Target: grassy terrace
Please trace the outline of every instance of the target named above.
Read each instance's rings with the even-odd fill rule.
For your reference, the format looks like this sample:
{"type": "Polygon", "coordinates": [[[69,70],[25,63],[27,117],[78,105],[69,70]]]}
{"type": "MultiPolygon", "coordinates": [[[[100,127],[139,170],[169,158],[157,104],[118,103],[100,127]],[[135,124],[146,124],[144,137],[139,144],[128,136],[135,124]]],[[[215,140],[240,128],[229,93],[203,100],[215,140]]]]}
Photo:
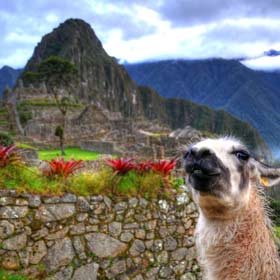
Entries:
{"type": "Polygon", "coordinates": [[[0,188],[15,189],[21,192],[25,192],[36,193],[46,195],[61,195],[66,192],[70,192],[79,195],[89,195],[102,194],[111,196],[118,195],[129,197],[134,196],[143,196],[147,198],[168,195],[172,193],[172,189],[177,187],[183,184],[182,179],[175,178],[171,174],[172,169],[175,168],[176,162],[172,161],[140,162],[122,159],[114,159],[110,161],[100,160],[92,166],[83,161],[99,159],[100,154],[81,150],[78,148],[70,148],[66,149],[66,157],[60,158],[60,150],[55,150],[39,151],[39,157],[43,160],[48,160],[48,162],[42,164],[38,167],[30,167],[18,158],[16,148],[13,146],[2,148],[14,150],[6,152],[8,157],[0,157],[0,188]]]}
{"type": "MultiPolygon", "coordinates": [[[[82,150],[81,149],[77,147],[72,147],[74,148],[66,148],[65,151],[66,155],[64,157],[65,160],[73,159],[78,160],[95,160],[99,158],[100,156],[100,154],[96,152],[94,152],[82,150]]],[[[61,151],[57,149],[58,150],[40,150],[38,153],[39,159],[42,160],[50,160],[61,156],[61,151]]]]}

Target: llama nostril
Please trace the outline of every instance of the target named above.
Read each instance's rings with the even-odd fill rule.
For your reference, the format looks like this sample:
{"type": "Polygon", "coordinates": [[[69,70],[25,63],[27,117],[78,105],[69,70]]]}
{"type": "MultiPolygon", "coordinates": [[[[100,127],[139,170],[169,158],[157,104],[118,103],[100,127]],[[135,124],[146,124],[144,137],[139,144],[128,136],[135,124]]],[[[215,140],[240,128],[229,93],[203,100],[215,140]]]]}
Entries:
{"type": "Polygon", "coordinates": [[[204,158],[209,156],[213,154],[212,153],[209,149],[202,149],[199,153],[201,158],[204,158]]]}
{"type": "Polygon", "coordinates": [[[192,147],[194,148],[190,148],[186,153],[185,152],[184,159],[191,158],[196,159],[200,159],[205,158],[213,154],[214,153],[210,150],[206,148],[200,149],[200,150],[197,148],[192,147]]]}

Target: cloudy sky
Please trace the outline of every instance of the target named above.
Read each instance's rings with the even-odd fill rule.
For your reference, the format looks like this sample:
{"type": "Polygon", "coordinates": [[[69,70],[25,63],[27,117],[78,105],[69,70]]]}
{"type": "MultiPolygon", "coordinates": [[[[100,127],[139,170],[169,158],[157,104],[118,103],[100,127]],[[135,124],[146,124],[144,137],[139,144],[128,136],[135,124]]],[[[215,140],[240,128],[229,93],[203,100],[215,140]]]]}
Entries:
{"type": "Polygon", "coordinates": [[[250,57],[245,63],[251,68],[270,69],[280,68],[280,56],[274,57],[263,57],[263,52],[271,49],[280,50],[280,0],[274,0],[175,0],[134,0],[76,0],[0,0],[0,66],[7,65],[14,67],[23,67],[32,53],[34,48],[44,34],[51,32],[60,23],[69,18],[80,18],[90,23],[109,55],[114,56],[124,61],[135,62],[149,60],[172,58],[186,58],[193,59],[214,57],[233,58],[250,57]]]}

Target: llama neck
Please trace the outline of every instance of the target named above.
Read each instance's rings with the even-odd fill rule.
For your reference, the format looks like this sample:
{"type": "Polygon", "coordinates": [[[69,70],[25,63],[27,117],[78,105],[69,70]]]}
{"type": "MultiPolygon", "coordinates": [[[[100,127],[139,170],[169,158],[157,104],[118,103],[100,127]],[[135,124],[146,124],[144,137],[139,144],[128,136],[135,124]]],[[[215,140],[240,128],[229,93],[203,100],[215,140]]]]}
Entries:
{"type": "Polygon", "coordinates": [[[275,280],[279,278],[280,272],[280,266],[275,245],[268,224],[268,218],[266,217],[263,205],[263,201],[256,193],[252,193],[249,206],[241,212],[232,220],[209,220],[202,215],[200,216],[197,231],[197,245],[200,257],[207,274],[207,279],[213,279],[217,280],[224,279],[229,279],[233,280],[238,279],[268,279],[275,280]]]}

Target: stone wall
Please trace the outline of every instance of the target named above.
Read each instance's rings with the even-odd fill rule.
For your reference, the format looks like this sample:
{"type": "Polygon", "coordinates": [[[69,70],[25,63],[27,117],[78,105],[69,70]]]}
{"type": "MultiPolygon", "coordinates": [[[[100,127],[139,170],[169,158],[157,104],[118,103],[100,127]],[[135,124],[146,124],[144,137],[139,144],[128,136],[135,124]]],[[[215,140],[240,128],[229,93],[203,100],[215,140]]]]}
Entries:
{"type": "Polygon", "coordinates": [[[167,200],[135,198],[111,198],[104,196],[78,197],[72,194],[66,194],[60,197],[46,197],[28,194],[18,194],[12,190],[0,190],[0,257],[1,267],[8,270],[14,270],[33,279],[63,280],[72,279],[78,280],[105,279],[150,279],[179,279],[184,280],[191,279],[195,280],[201,278],[195,252],[193,235],[197,214],[196,208],[186,192],[181,193],[167,200]]]}
{"type": "Polygon", "coordinates": [[[116,147],[116,145],[114,142],[102,141],[96,141],[93,140],[89,141],[81,141],[81,143],[80,148],[84,150],[96,152],[104,154],[119,154],[119,152],[116,147]]]}

